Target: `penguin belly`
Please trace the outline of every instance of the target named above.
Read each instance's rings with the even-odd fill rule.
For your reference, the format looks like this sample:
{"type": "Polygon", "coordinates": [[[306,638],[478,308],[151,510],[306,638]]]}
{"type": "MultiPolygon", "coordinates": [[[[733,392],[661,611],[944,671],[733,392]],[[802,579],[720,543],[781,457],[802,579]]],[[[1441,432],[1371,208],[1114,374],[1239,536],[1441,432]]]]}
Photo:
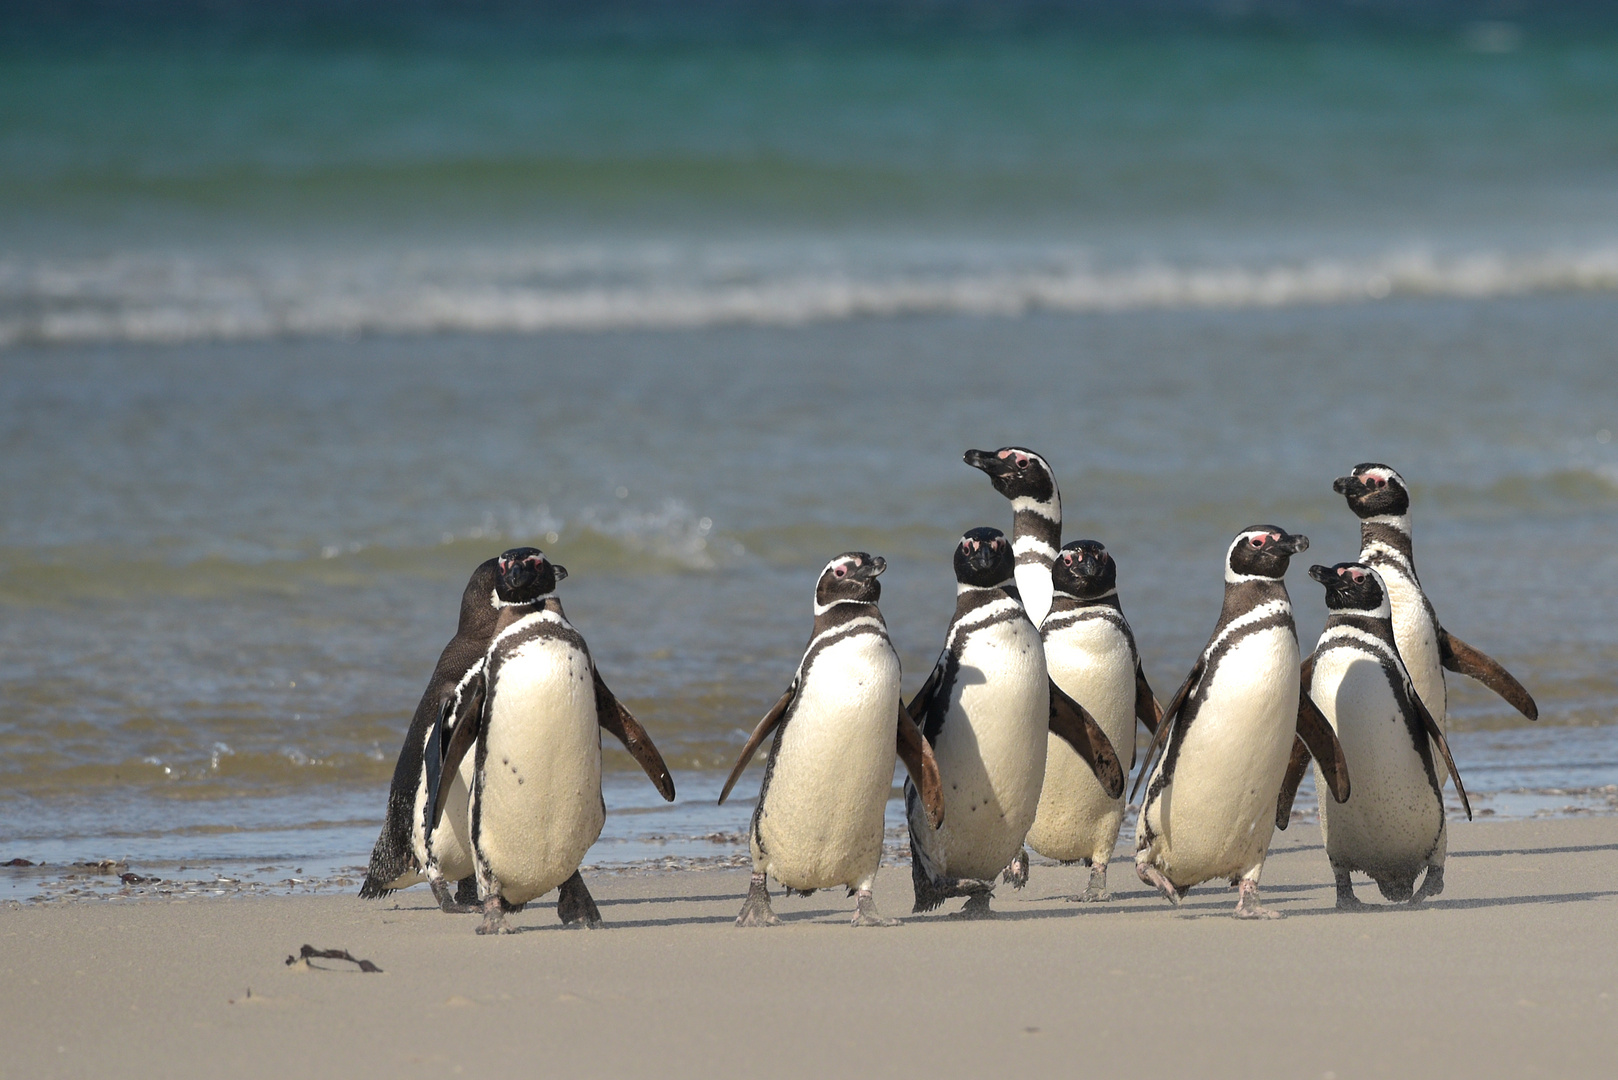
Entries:
{"type": "Polygon", "coordinates": [[[936,834],[949,875],[987,879],[999,874],[1022,845],[1035,816],[1045,772],[1049,708],[1048,680],[1042,644],[1031,623],[1018,619],[969,635],[961,652],[946,720],[933,746],[945,793],[945,821],[936,834]]]}
{"type": "Polygon", "coordinates": [[[1042,625],[1052,606],[1054,598],[1054,588],[1050,562],[1020,562],[1014,568],[1013,576],[1024,608],[1032,624],[1037,627],[1042,625]]]}
{"type": "MultiPolygon", "coordinates": [[[[1412,882],[1438,847],[1445,825],[1442,805],[1414,743],[1411,731],[1380,663],[1356,649],[1340,648],[1317,654],[1310,695],[1335,730],[1353,774],[1349,801],[1341,804],[1320,795],[1321,826],[1327,853],[1333,865],[1360,870],[1378,881],[1412,882]]],[[[1317,770],[1317,793],[1327,790],[1317,770]]]]}
{"type": "MultiPolygon", "coordinates": [[[[1403,663],[1419,697],[1442,731],[1446,720],[1446,692],[1435,626],[1421,588],[1396,567],[1379,561],[1376,566],[1388,591],[1395,639],[1403,663]]],[[[1437,766],[1442,776],[1445,767],[1440,762],[1437,766]]]]}
{"type": "Polygon", "coordinates": [[[1279,628],[1250,635],[1230,648],[1217,665],[1206,694],[1182,740],[1171,779],[1144,810],[1152,838],[1151,858],[1173,884],[1182,889],[1214,878],[1242,876],[1263,864],[1274,827],[1275,806],[1294,738],[1298,703],[1298,649],[1291,630],[1279,628]]]}
{"type": "Polygon", "coordinates": [[[522,904],[557,887],[576,871],[588,849],[600,835],[605,815],[601,792],[601,751],[594,685],[588,656],[575,648],[541,639],[518,648],[495,672],[479,764],[482,768],[476,810],[476,851],[500,885],[501,895],[511,904],[522,904]]]}
{"type": "Polygon", "coordinates": [[[891,791],[895,764],[895,731],[901,692],[899,659],[885,637],[857,634],[824,649],[814,660],[780,735],[751,841],[754,866],[792,889],[807,890],[843,885],[856,889],[875,875],[881,861],[885,807],[891,791]]]}
{"type": "MultiPolygon", "coordinates": [[[[1095,617],[1055,632],[1045,641],[1046,664],[1052,681],[1094,716],[1126,767],[1132,757],[1136,695],[1135,660],[1121,631],[1108,620],[1095,617]]],[[[1027,844],[1043,856],[1065,862],[1083,859],[1107,861],[1116,844],[1124,813],[1124,798],[1109,798],[1089,766],[1066,741],[1048,732],[1044,781],[1034,821],[1027,835],[1027,844]]]]}

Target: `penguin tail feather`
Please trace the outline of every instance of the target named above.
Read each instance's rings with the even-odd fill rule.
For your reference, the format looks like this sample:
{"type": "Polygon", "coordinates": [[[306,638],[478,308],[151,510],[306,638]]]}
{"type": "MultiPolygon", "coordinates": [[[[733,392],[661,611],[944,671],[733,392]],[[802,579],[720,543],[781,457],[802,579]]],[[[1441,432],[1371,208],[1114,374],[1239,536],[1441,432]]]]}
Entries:
{"type": "Polygon", "coordinates": [[[396,891],[387,886],[386,882],[369,874],[360,888],[359,897],[363,899],[380,899],[396,891]]]}

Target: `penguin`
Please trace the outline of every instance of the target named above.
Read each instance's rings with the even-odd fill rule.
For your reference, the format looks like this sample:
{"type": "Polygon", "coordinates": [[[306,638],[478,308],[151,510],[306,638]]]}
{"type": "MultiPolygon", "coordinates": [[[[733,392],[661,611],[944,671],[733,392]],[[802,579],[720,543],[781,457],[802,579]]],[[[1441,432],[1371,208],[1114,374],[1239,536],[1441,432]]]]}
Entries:
{"type": "Polygon", "coordinates": [[[812,634],[790,686],[752,732],[719,797],[722,806],[753,754],[773,730],[774,736],[749,833],[754,872],[737,927],[779,925],[770,905],[766,876],[772,875],[790,891],[805,896],[822,887],[845,886],[856,899],[855,927],[894,926],[899,921],[881,916],[870,893],[882,856],[885,808],[891,788],[896,752],[921,790],[933,826],[941,820],[944,805],[937,766],[928,743],[901,704],[900,663],[878,607],[885,561],[863,552],[845,552],[827,563],[816,584],[812,634]]]}
{"type": "Polygon", "coordinates": [[[449,850],[456,837],[447,830],[441,835],[442,856],[436,859],[427,848],[427,808],[437,785],[442,743],[427,751],[430,736],[442,730],[441,714],[459,712],[464,689],[483,663],[484,655],[493,636],[501,600],[497,593],[499,566],[508,555],[483,561],[472,573],[462,597],[457,632],[443,650],[409,726],[393,775],[384,823],[372,853],[367,875],[359,894],[364,899],[375,899],[427,879],[441,908],[447,912],[468,911],[475,892],[470,858],[461,850],[449,850]],[[462,887],[452,896],[448,882],[459,879],[462,887]]]}
{"type": "Polygon", "coordinates": [[[600,833],[606,813],[601,790],[601,729],[619,738],[668,802],[676,793],[665,763],[639,721],[614,697],[594,664],[585,641],[567,620],[554,588],[568,573],[531,547],[502,569],[505,588],[531,598],[501,607],[482,669],[472,678],[452,730],[432,813],[436,823],[467,754],[475,746],[468,807],[469,839],[483,920],[478,934],[512,932],[504,916],[553,889],[559,889],[558,916],[566,926],[580,921],[592,929],[601,925],[600,914],[577,868],[600,833]]]}
{"type": "Polygon", "coordinates": [[[1334,874],[1337,910],[1360,910],[1366,906],[1355,897],[1350,874],[1355,870],[1370,875],[1388,901],[1417,903],[1442,891],[1447,838],[1442,787],[1433,752],[1435,746],[1454,781],[1470,821],[1470,805],[1443,733],[1414,688],[1397,647],[1388,595],[1378,572],[1366,564],[1341,563],[1331,567],[1312,565],[1309,575],[1325,587],[1329,617],[1319,642],[1303,667],[1303,689],[1335,731],[1344,753],[1355,765],[1352,797],[1338,805],[1320,794],[1320,820],[1325,849],[1334,874]],[[1420,890],[1415,890],[1415,878],[1426,870],[1420,890]]]}
{"type": "MultiPolygon", "coordinates": [[[[1126,746],[1132,751],[1128,769],[1134,769],[1134,726],[1137,720],[1155,735],[1161,711],[1144,674],[1133,635],[1118,598],[1116,562],[1100,542],[1079,539],[1064,546],[1052,569],[1053,605],[1040,630],[1050,679],[1095,718],[1116,751],[1126,746]]],[[[1106,882],[1108,864],[1118,839],[1125,807],[1122,797],[1104,792],[1087,764],[1062,740],[1053,734],[1047,736],[1046,772],[1035,818],[1027,839],[1028,845],[1044,856],[1064,862],[1084,861],[1092,867],[1087,891],[1067,899],[1086,903],[1110,900],[1106,882]]]]}
{"type": "MultiPolygon", "coordinates": [[[[1361,548],[1358,561],[1379,571],[1391,606],[1394,631],[1400,654],[1417,693],[1440,729],[1447,731],[1447,695],[1443,670],[1447,668],[1482,682],[1530,720],[1537,720],[1537,704],[1525,688],[1498,662],[1449,633],[1441,624],[1415,573],[1409,488],[1398,472],[1382,463],[1363,463],[1333,482],[1333,490],[1344,497],[1361,524],[1361,548]]],[[[1295,744],[1277,811],[1277,821],[1290,816],[1293,799],[1308,763],[1306,746],[1295,744]]],[[[1447,782],[1447,767],[1443,761],[1435,763],[1441,783],[1447,782]]]]}
{"type": "Polygon", "coordinates": [[[1044,458],[1026,448],[1011,446],[992,452],[970,449],[962,456],[965,463],[986,473],[997,491],[1011,501],[1013,508],[1012,548],[1015,558],[1015,579],[1022,604],[1034,626],[1041,626],[1052,605],[1051,573],[1061,542],[1062,515],[1060,495],[1053,472],[1044,458]]]}
{"type": "Polygon", "coordinates": [[[1093,717],[1050,681],[1040,636],[1023,608],[1013,579],[1013,549],[999,529],[979,528],[966,532],[956,549],[957,606],[938,662],[907,710],[932,746],[943,781],[944,812],[942,825],[935,830],[926,816],[923,794],[910,779],[905,788],[916,912],[931,910],[953,895],[968,897],[962,915],[969,918],[988,917],[993,877],[1020,851],[1036,811],[1044,778],[1048,730],[1066,739],[1090,766],[1111,798],[1122,792],[1123,774],[1114,749],[1093,717]]]}
{"type": "Polygon", "coordinates": [[[1308,539],[1272,525],[1254,525],[1239,532],[1226,552],[1224,604],[1213,635],[1163,713],[1134,790],[1148,774],[1152,776],[1137,824],[1136,874],[1177,906],[1190,887],[1214,878],[1226,878],[1241,891],[1235,913],[1240,918],[1279,918],[1259,904],[1258,883],[1272,833],[1273,812],[1296,731],[1324,765],[1333,797],[1341,801],[1349,796],[1347,769],[1334,734],[1300,689],[1299,649],[1289,597],[1283,581],[1291,556],[1307,549],[1308,539]]]}

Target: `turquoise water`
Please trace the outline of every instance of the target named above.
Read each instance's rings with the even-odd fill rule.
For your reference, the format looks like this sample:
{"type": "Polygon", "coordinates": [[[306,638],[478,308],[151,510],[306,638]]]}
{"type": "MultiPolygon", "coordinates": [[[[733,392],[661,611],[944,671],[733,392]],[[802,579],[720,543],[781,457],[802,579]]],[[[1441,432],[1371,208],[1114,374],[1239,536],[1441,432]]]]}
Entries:
{"type": "MultiPolygon", "coordinates": [[[[953,602],[948,553],[965,527],[1009,524],[1005,505],[959,457],[966,447],[1026,443],[1052,459],[1065,492],[1066,534],[1108,544],[1153,685],[1170,693],[1213,626],[1223,546],[1240,526],[1270,520],[1310,534],[1319,562],[1351,556],[1358,535],[1330,480],[1363,459],[1389,461],[1415,484],[1418,564],[1446,624],[1522,677],[1542,706],[1532,729],[1479,687],[1451,680],[1456,759],[1477,803],[1504,815],[1609,809],[1618,773],[1614,526],[1618,513],[1618,28],[1576,5],[1502,19],[1491,7],[1324,7],[1307,20],[1258,4],[1243,17],[1188,3],[1123,17],[1082,6],[797,8],[615,6],[594,14],[352,4],[277,9],[93,6],[73,22],[34,12],[0,19],[0,822],[0,860],[260,861],[336,871],[368,852],[401,736],[473,565],[510,545],[536,543],[572,570],[562,596],[614,688],[642,718],[673,766],[682,801],[664,811],[621,751],[609,750],[609,827],[594,863],[735,855],[748,806],[710,806],[744,736],[789,679],[807,633],[813,576],[832,553],[859,547],[889,559],[883,603],[913,691],[932,664],[953,602]]],[[[1325,618],[1314,583],[1292,575],[1305,647],[1325,618]]]]}

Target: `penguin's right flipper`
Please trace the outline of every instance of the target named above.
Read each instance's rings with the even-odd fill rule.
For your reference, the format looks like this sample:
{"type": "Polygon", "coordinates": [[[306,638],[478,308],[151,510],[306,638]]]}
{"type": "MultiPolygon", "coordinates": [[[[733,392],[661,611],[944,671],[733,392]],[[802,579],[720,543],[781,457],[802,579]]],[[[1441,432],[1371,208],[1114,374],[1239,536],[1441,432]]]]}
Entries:
{"type": "MultiPolygon", "coordinates": [[[[1321,773],[1334,800],[1340,804],[1348,800],[1351,788],[1348,769],[1342,748],[1335,732],[1307,692],[1300,691],[1297,725],[1297,734],[1321,768],[1321,773]]],[[[1290,802],[1287,810],[1290,816],[1290,802]]]]}
{"type": "Polygon", "coordinates": [[[1286,831],[1291,819],[1291,812],[1297,792],[1311,759],[1309,751],[1301,736],[1295,735],[1291,754],[1278,797],[1275,824],[1278,829],[1286,831]]]}
{"type": "Polygon", "coordinates": [[[795,697],[799,687],[799,680],[795,678],[787,690],[752,732],[724,786],[717,802],[722,806],[730,792],[758,748],[782,720],[795,697]]]}
{"type": "Polygon", "coordinates": [[[1437,633],[1442,667],[1477,680],[1500,696],[1527,718],[1538,721],[1537,705],[1527,690],[1498,662],[1439,627],[1437,633]]]}
{"type": "Polygon", "coordinates": [[[1049,685],[1049,730],[1068,743],[1090,767],[1109,798],[1117,798],[1123,794],[1124,774],[1114,749],[1104,731],[1087,711],[1051,681],[1049,685]]]}
{"type": "Polygon", "coordinates": [[[943,824],[945,808],[941,778],[932,748],[906,710],[901,706],[897,716],[897,755],[903,763],[920,795],[929,822],[935,830],[943,824]]]}
{"type": "Polygon", "coordinates": [[[1158,755],[1166,745],[1172,730],[1174,719],[1182,708],[1202,676],[1205,664],[1200,655],[1197,661],[1161,715],[1156,732],[1145,756],[1145,763],[1130,792],[1129,801],[1133,801],[1144,779],[1151,771],[1158,755]]]}
{"type": "Polygon", "coordinates": [[[674,802],[675,788],[666,764],[644,728],[628,709],[617,700],[592,663],[598,725],[618,739],[641,766],[666,801],[674,802]]]}
{"type": "Polygon", "coordinates": [[[480,670],[462,690],[459,708],[456,713],[452,734],[448,745],[445,749],[438,784],[433,793],[428,819],[436,828],[461,763],[467,753],[477,740],[483,727],[487,684],[487,675],[480,670]]]}
{"type": "Polygon", "coordinates": [[[1442,755],[1451,775],[1455,781],[1456,789],[1467,815],[1468,821],[1472,820],[1472,813],[1467,795],[1454,762],[1444,734],[1431,714],[1412,687],[1409,692],[1410,698],[1427,733],[1442,755]]]}
{"type": "Polygon", "coordinates": [[[1135,715],[1137,719],[1150,733],[1155,734],[1163,715],[1163,709],[1157,701],[1146,679],[1141,665],[1137,663],[1135,676],[1136,688],[1135,715]]]}
{"type": "Polygon", "coordinates": [[[935,710],[934,704],[939,692],[945,685],[945,676],[948,665],[949,652],[946,648],[940,655],[933,669],[905,710],[930,744],[935,742],[942,725],[943,710],[935,710]],[[940,719],[930,727],[929,722],[935,715],[940,719]]]}

